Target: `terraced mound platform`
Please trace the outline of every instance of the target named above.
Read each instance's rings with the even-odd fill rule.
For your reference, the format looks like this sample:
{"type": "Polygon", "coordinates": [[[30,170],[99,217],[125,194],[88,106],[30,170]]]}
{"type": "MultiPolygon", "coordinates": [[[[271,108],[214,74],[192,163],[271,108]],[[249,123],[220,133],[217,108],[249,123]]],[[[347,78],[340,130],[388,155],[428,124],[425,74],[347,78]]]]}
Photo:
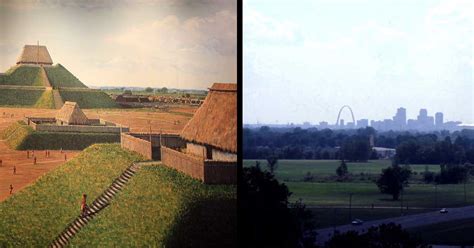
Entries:
{"type": "Polygon", "coordinates": [[[6,85],[29,86],[45,86],[46,84],[44,77],[42,77],[41,72],[41,67],[37,66],[21,65],[17,65],[12,67],[6,72],[4,74],[0,74],[0,85],[6,85]]]}
{"type": "Polygon", "coordinates": [[[0,204],[0,247],[63,247],[67,245],[74,247],[237,247],[236,227],[236,191],[235,186],[204,185],[198,181],[157,163],[147,163],[139,162],[144,158],[135,153],[122,150],[119,145],[102,144],[89,147],[78,156],[42,177],[33,185],[12,196],[0,204]],[[86,193],[90,209],[84,216],[80,216],[81,195],[86,193]],[[135,166],[137,162],[141,165],[139,169],[135,166]]]}
{"type": "Polygon", "coordinates": [[[69,150],[82,150],[91,145],[97,143],[120,143],[120,135],[115,133],[91,133],[69,132],[60,132],[38,131],[33,130],[31,127],[26,125],[22,120],[13,124],[0,133],[0,138],[4,139],[6,143],[11,149],[20,150],[58,150],[62,149],[69,150]]]}
{"type": "Polygon", "coordinates": [[[49,81],[54,88],[72,87],[77,88],[89,88],[84,84],[76,77],[63,66],[61,64],[57,64],[53,66],[45,66],[44,68],[48,77],[49,81]]]}
{"type": "Polygon", "coordinates": [[[69,101],[78,103],[80,107],[84,109],[103,108],[119,108],[118,104],[104,92],[99,90],[88,89],[70,88],[60,88],[59,93],[63,101],[69,101]]]}

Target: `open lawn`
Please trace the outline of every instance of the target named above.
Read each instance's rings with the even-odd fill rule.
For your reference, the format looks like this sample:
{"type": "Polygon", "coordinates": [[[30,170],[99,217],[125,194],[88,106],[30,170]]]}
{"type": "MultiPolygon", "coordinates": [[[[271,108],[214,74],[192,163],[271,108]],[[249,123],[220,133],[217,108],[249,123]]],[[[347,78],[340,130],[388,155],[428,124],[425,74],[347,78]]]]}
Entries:
{"type": "MultiPolygon", "coordinates": [[[[279,160],[276,172],[276,176],[279,180],[286,181],[301,181],[308,172],[312,173],[316,178],[320,178],[322,179],[327,177],[336,175],[336,169],[340,164],[340,160],[279,160]]],[[[361,173],[368,175],[380,175],[381,171],[391,165],[391,160],[371,160],[366,163],[347,163],[349,173],[360,176],[361,173]]],[[[420,173],[424,172],[426,166],[433,172],[438,172],[440,168],[439,165],[409,165],[414,172],[420,173]]],[[[244,166],[254,166],[256,160],[245,160],[244,162],[244,166]]],[[[267,164],[266,160],[259,160],[262,169],[267,169],[267,164]]]]}
{"type": "Polygon", "coordinates": [[[121,149],[119,145],[102,144],[92,146],[88,148],[75,158],[53,170],[49,173],[39,178],[35,184],[27,187],[20,192],[0,203],[0,247],[47,247],[52,241],[79,213],[82,193],[86,193],[89,199],[94,199],[106,189],[131,163],[143,159],[139,155],[121,149]]]}
{"type": "MultiPolygon", "coordinates": [[[[295,201],[301,198],[305,204],[309,205],[324,206],[349,206],[349,194],[353,192],[352,201],[352,206],[371,207],[373,203],[377,207],[387,206],[390,207],[400,207],[400,201],[392,201],[390,195],[380,193],[375,183],[346,183],[336,182],[318,183],[296,182],[285,182],[291,192],[293,193],[289,201],[295,201]]],[[[462,184],[438,185],[436,195],[436,190],[434,185],[424,184],[412,184],[404,190],[403,199],[404,206],[426,208],[447,207],[464,206],[464,189],[462,184]]],[[[466,188],[468,204],[474,204],[474,183],[469,183],[466,188]]]]}
{"type": "Polygon", "coordinates": [[[236,247],[236,195],[235,186],[217,186],[205,185],[172,169],[159,165],[153,165],[142,167],[123,190],[99,216],[91,221],[72,241],[71,245],[82,247],[90,246],[95,247],[236,247]]]}

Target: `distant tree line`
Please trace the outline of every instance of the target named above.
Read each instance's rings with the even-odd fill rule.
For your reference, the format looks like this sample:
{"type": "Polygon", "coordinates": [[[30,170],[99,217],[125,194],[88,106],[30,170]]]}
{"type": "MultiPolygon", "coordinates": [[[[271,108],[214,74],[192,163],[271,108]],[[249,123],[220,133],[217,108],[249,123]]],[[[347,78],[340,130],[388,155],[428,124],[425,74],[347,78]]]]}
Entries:
{"type": "Polygon", "coordinates": [[[400,164],[462,164],[466,162],[474,163],[474,130],[464,130],[451,133],[447,131],[440,131],[429,133],[417,133],[389,131],[380,133],[369,127],[363,129],[345,130],[316,129],[286,128],[272,128],[264,126],[258,129],[243,128],[243,151],[244,159],[265,159],[271,156],[275,156],[281,159],[344,159],[351,162],[356,161],[364,161],[377,158],[376,154],[370,150],[370,135],[374,136],[374,145],[378,147],[384,147],[397,149],[397,159],[400,164]]]}

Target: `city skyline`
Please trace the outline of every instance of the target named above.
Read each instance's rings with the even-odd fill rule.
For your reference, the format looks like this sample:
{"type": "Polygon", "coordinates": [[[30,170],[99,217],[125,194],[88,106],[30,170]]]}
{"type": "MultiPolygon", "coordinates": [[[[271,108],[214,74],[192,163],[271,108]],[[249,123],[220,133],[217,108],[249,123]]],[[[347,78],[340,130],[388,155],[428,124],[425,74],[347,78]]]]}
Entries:
{"type": "Polygon", "coordinates": [[[444,113],[447,120],[458,120],[464,123],[474,123],[473,36],[473,2],[468,0],[454,1],[433,1],[429,0],[411,1],[359,1],[339,0],[331,1],[321,0],[309,1],[303,0],[295,4],[285,0],[245,2],[243,8],[244,48],[243,123],[280,123],[329,120],[333,122],[340,107],[346,104],[350,105],[358,116],[364,112],[364,117],[370,119],[392,118],[386,114],[402,105],[409,110],[407,114],[412,118],[421,107],[444,113]]]}
{"type": "Polygon", "coordinates": [[[429,110],[425,108],[420,108],[416,117],[417,118],[409,118],[407,115],[407,109],[403,107],[397,108],[395,113],[392,117],[376,120],[362,117],[356,118],[349,105],[345,105],[339,110],[338,119],[334,122],[327,120],[316,122],[306,121],[298,123],[291,122],[285,123],[245,123],[245,125],[250,126],[254,125],[259,126],[263,125],[286,126],[315,127],[337,129],[346,129],[372,127],[378,130],[416,130],[421,131],[444,130],[458,130],[463,128],[474,128],[474,125],[456,120],[450,120],[445,118],[445,114],[442,112],[429,112],[429,110]],[[345,108],[350,114],[348,119],[339,118],[345,108]]]}

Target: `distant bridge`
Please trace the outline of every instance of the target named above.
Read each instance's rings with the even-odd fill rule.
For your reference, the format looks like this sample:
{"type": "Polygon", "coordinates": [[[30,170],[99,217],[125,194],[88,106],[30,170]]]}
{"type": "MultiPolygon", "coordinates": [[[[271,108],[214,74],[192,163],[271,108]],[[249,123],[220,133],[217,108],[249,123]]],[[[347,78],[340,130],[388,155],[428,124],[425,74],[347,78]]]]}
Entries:
{"type": "Polygon", "coordinates": [[[340,117],[342,110],[346,108],[349,109],[350,112],[352,117],[352,121],[354,124],[354,125],[356,124],[354,115],[352,109],[349,107],[351,106],[345,105],[341,107],[338,114],[337,120],[335,125],[338,126],[339,124],[340,117]]]}

